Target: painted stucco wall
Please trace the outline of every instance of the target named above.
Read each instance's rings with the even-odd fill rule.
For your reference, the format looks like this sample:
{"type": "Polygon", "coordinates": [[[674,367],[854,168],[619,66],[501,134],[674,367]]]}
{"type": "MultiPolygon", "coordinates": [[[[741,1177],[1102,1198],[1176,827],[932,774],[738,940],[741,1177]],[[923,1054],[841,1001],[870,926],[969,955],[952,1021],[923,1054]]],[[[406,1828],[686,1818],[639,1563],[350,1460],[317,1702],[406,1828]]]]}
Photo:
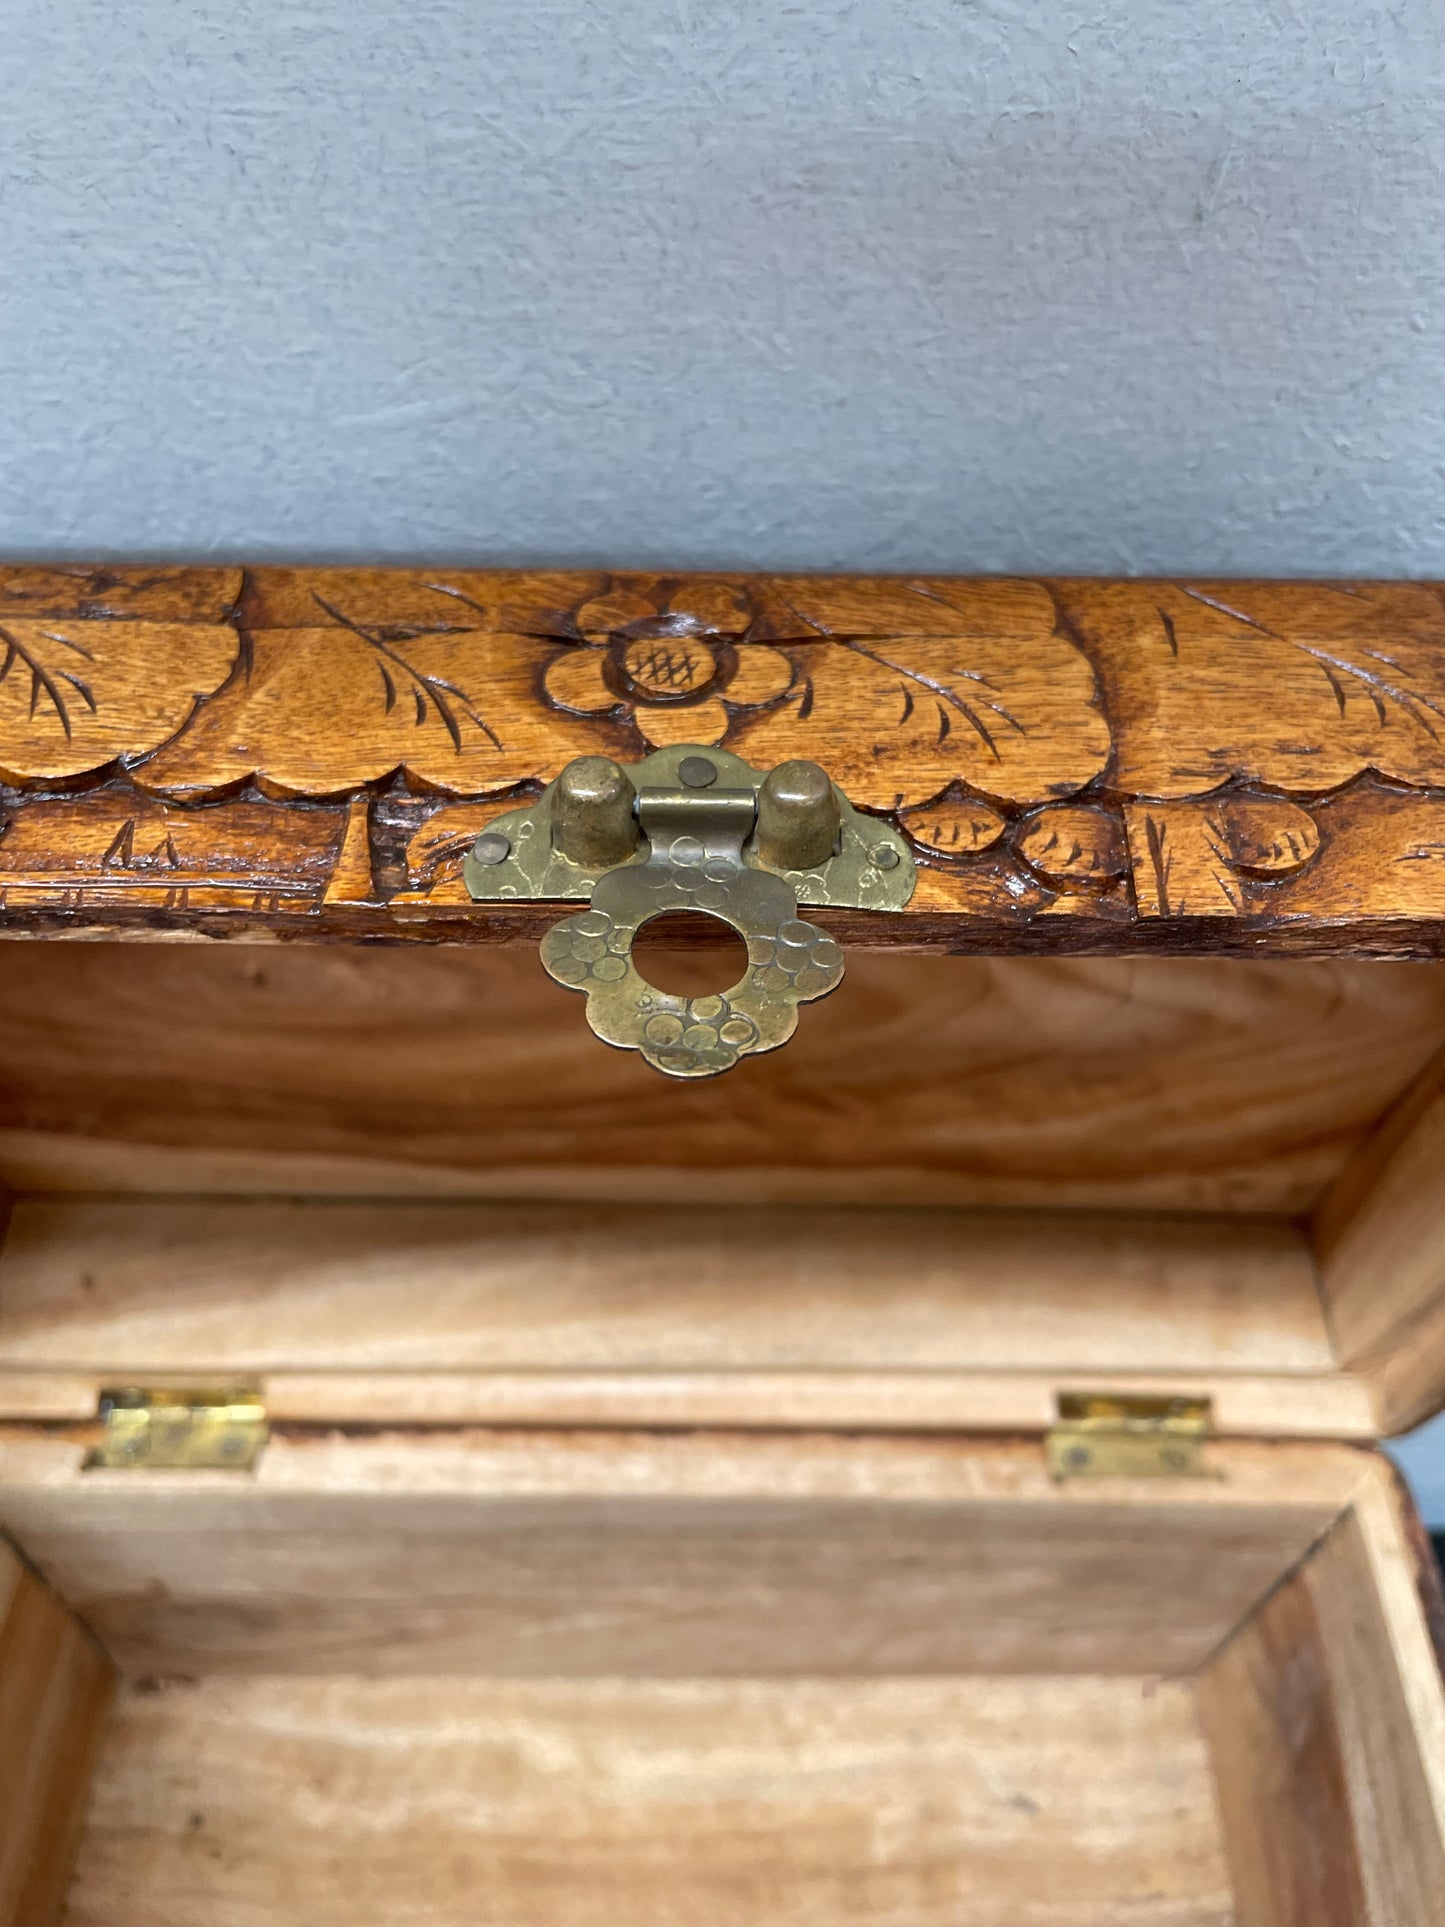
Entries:
{"type": "Polygon", "coordinates": [[[1418,573],[1445,569],[1445,116],[1445,11],[1436,0],[753,0],[303,0],[0,0],[0,553],[410,557],[758,565],[1418,573]]]}

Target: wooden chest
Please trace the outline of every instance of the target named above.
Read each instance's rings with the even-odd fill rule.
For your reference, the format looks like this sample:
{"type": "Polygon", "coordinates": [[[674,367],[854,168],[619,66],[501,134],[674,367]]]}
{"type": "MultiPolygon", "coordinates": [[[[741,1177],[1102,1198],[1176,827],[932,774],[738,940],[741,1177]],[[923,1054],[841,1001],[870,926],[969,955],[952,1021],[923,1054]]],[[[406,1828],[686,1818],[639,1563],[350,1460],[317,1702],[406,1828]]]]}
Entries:
{"type": "MultiPolygon", "coordinates": [[[[1445,1387],[1445,603],[1426,585],[886,581],[323,571],[0,570],[1,1175],[11,1197],[0,1271],[0,1923],[13,1927],[1044,1927],[1434,1927],[1445,1920],[1445,1699],[1431,1637],[1442,1625],[1422,1534],[1377,1442],[1431,1414],[1445,1387]],[[467,853],[578,755],[639,760],[681,746],[767,768],[806,757],[918,865],[906,908],[807,911],[847,952],[847,979],[781,1049],[681,1081],[600,1042],[537,961],[536,941],[576,903],[472,896],[467,853]]],[[[692,1000],[731,981],[694,923],[643,974],[692,1000]]]]}

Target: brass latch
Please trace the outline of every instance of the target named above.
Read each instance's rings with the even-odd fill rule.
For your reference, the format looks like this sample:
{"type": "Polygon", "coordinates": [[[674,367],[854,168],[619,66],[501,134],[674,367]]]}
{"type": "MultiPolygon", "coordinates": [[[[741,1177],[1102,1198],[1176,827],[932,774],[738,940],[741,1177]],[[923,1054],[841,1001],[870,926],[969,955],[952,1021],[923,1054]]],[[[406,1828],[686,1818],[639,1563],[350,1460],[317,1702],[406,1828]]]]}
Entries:
{"type": "Polygon", "coordinates": [[[1058,1420],[1045,1437],[1048,1471],[1056,1481],[1074,1478],[1172,1478],[1209,1476],[1202,1449],[1212,1430],[1212,1401],[1182,1396],[1063,1393],[1057,1399],[1058,1420]]]}
{"type": "Polygon", "coordinates": [[[464,864],[465,883],[474,900],[590,899],[590,908],[553,926],[540,946],[543,964],[556,981],[586,994],[588,1020],[596,1035],[674,1077],[706,1077],[784,1043],[797,1025],[797,1005],[829,994],[844,974],[841,951],[824,929],[798,916],[800,903],[898,912],[912,896],[916,872],[907,842],[893,827],[856,810],[817,764],[795,760],[761,773],[727,751],[677,745],[627,767],[599,755],[573,760],[535,803],[497,818],[477,839],[464,864]],[[748,970],[723,993],[690,999],[647,984],[632,959],[634,939],[645,924],[672,911],[697,911],[728,924],[747,942],[748,970]]]}
{"type": "Polygon", "coordinates": [[[86,1460],[86,1469],[197,1470],[201,1469],[250,1471],[269,1437],[265,1408],[257,1391],[247,1388],[180,1390],[125,1388],[101,1391],[99,1407],[103,1435],[86,1460]]]}

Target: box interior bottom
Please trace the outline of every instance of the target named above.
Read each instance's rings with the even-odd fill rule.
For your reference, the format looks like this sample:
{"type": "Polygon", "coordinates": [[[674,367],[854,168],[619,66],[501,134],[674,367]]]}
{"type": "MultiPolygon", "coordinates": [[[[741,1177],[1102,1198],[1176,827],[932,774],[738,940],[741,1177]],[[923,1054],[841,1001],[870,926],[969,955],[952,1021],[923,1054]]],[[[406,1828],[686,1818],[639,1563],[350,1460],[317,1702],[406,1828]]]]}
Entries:
{"type": "Polygon", "coordinates": [[[1403,1514],[1379,1455],[1342,1446],[1215,1441],[1202,1479],[1052,1483],[1036,1442],[792,1434],[437,1432],[274,1435],[254,1475],[90,1470],[73,1427],[0,1427],[0,1524],[24,1557],[0,1549],[0,1794],[0,1923],[238,1927],[647,1927],[666,1921],[749,1927],[1272,1927],[1285,1920],[1358,1927],[1423,1927],[1445,1886],[1442,1707],[1403,1514]]]}
{"type": "Polygon", "coordinates": [[[875,1927],[1103,1927],[1133,1921],[1221,1927],[1236,1920],[1208,1752],[1187,1683],[1087,1677],[591,1680],[258,1675],[125,1683],[101,1760],[66,1918],[75,1927],[104,1927],[141,1917],[154,1927],[302,1926],[644,1927],[690,1921],[798,1927],[859,1920],[875,1927]]]}

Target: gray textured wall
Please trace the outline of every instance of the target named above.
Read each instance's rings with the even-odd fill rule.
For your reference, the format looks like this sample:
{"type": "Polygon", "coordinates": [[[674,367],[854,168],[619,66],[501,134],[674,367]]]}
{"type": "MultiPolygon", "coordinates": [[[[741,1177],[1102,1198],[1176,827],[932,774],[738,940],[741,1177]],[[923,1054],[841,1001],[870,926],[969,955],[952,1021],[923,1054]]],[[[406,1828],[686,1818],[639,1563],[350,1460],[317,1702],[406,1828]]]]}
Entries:
{"type": "Polygon", "coordinates": [[[762,565],[1418,573],[1443,569],[1445,13],[1438,0],[818,0],[726,6],[699,0],[309,0],[0,0],[0,551],[13,555],[196,554],[762,565]]]}

